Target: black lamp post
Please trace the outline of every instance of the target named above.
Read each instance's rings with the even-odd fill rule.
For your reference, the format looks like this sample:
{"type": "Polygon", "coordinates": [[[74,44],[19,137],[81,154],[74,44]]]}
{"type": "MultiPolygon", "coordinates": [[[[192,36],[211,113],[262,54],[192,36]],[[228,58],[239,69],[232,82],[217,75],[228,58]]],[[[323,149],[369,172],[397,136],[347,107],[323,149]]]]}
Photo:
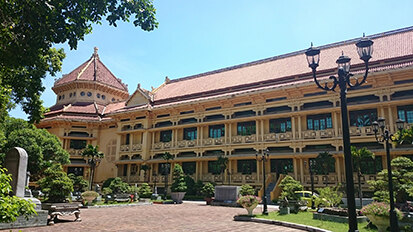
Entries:
{"type": "MultiPolygon", "coordinates": [[[[313,169],[312,169],[314,162],[315,161],[310,159],[309,162],[310,182],[311,180],[311,190],[312,194],[311,199],[312,199],[311,204],[311,208],[314,209],[315,209],[314,198],[314,182],[313,169]]],[[[306,165],[306,161],[304,161],[305,166],[306,165]]]]}
{"type": "Polygon", "coordinates": [[[373,41],[363,37],[360,41],[356,43],[358,55],[360,56],[360,59],[364,61],[365,67],[365,72],[363,77],[360,82],[357,78],[354,84],[351,81],[351,77],[354,75],[350,73],[350,61],[351,59],[343,54],[338,58],[336,62],[338,65],[338,77],[334,76],[330,76],[329,79],[333,81],[332,86],[328,86],[327,82],[323,87],[316,78],[316,68],[318,67],[320,58],[320,50],[312,46],[305,52],[309,66],[312,70],[313,77],[317,86],[322,89],[328,91],[334,91],[338,84],[340,91],[340,98],[343,138],[343,146],[345,162],[346,176],[346,190],[348,206],[349,222],[349,231],[351,232],[358,231],[357,226],[357,217],[356,212],[354,191],[353,170],[350,142],[349,126],[347,104],[346,94],[348,89],[353,89],[365,83],[368,73],[368,62],[371,57],[373,50],[373,41]]]}
{"type": "Polygon", "coordinates": [[[264,152],[263,150],[261,157],[258,156],[258,153],[256,153],[256,160],[258,161],[262,161],[263,171],[263,213],[261,214],[265,215],[268,215],[267,204],[266,188],[265,183],[265,173],[266,175],[265,168],[265,163],[268,159],[269,161],[269,152],[267,148],[264,152]]]}
{"type": "MultiPolygon", "coordinates": [[[[391,158],[390,155],[390,145],[389,141],[393,141],[391,136],[393,136],[385,126],[385,118],[378,118],[378,120],[372,123],[374,132],[376,140],[380,143],[384,143],[385,144],[387,164],[388,174],[388,185],[390,201],[390,227],[391,231],[395,232],[399,232],[398,222],[395,210],[394,203],[393,185],[392,180],[391,158]],[[378,133],[380,133],[379,135],[378,137],[378,133]]],[[[398,130],[402,130],[404,127],[404,121],[400,119],[396,121],[396,125],[398,130]]]]}

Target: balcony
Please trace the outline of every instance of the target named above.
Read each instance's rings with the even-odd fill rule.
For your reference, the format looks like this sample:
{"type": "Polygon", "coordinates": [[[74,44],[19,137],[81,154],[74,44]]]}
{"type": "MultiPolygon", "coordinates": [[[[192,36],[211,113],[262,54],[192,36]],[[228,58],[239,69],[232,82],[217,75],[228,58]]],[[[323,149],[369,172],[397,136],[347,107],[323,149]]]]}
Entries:
{"type": "Polygon", "coordinates": [[[254,134],[255,135],[239,136],[234,136],[233,135],[232,140],[231,142],[235,144],[242,143],[253,143],[257,141],[256,135],[254,134]]]}
{"type": "Polygon", "coordinates": [[[281,141],[292,140],[292,132],[287,132],[283,133],[275,133],[265,134],[264,137],[264,141],[268,142],[273,141],[281,141]]]}
{"type": "Polygon", "coordinates": [[[141,151],[142,149],[142,144],[133,144],[132,147],[132,151],[141,151]]]}
{"type": "Polygon", "coordinates": [[[372,127],[368,126],[369,127],[356,127],[352,126],[354,127],[350,127],[350,135],[353,136],[365,136],[374,135],[374,130],[373,132],[372,127]]]}
{"type": "Polygon", "coordinates": [[[224,144],[225,139],[222,137],[218,138],[208,138],[203,140],[203,145],[205,146],[220,145],[224,144]]]}
{"type": "Polygon", "coordinates": [[[79,150],[75,149],[69,149],[68,152],[71,157],[76,156],[81,156],[84,150],[84,149],[79,150]]]}
{"type": "Polygon", "coordinates": [[[197,142],[196,140],[185,140],[181,141],[178,141],[177,146],[180,148],[192,147],[196,146],[197,142]]]}
{"type": "Polygon", "coordinates": [[[302,133],[302,137],[305,139],[318,139],[327,138],[331,138],[335,136],[334,134],[335,134],[333,129],[327,129],[325,130],[311,130],[303,131],[302,133]]]}
{"type": "Polygon", "coordinates": [[[130,150],[130,145],[121,145],[120,148],[120,152],[129,152],[130,150]]]}
{"type": "Polygon", "coordinates": [[[155,150],[162,150],[171,148],[171,142],[160,142],[153,144],[153,147],[151,147],[155,150]]]}

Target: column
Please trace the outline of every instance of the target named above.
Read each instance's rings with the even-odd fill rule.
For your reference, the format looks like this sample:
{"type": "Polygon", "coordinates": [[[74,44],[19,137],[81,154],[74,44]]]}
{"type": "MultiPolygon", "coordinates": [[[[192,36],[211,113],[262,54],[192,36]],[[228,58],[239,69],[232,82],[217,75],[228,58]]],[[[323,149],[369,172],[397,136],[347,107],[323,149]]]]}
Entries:
{"type": "Polygon", "coordinates": [[[130,174],[131,164],[127,164],[127,180],[128,184],[130,180],[130,174]]]}
{"type": "Polygon", "coordinates": [[[157,133],[153,131],[151,134],[152,134],[152,147],[153,149],[153,145],[155,144],[155,133],[157,133]]]}
{"type": "Polygon", "coordinates": [[[300,177],[301,181],[299,182],[304,183],[304,167],[303,158],[298,159],[300,160],[300,177]]]}
{"type": "Polygon", "coordinates": [[[395,124],[392,111],[392,107],[390,106],[388,106],[388,112],[389,124],[390,132],[393,132],[391,133],[395,132],[395,128],[394,126],[395,124]]]}
{"type": "Polygon", "coordinates": [[[295,158],[293,158],[293,164],[294,172],[294,176],[295,180],[298,180],[298,169],[297,164],[298,166],[297,161],[297,159],[295,158]]]}
{"type": "Polygon", "coordinates": [[[334,127],[335,137],[338,137],[339,136],[338,125],[338,121],[337,112],[333,112],[332,115],[333,113],[333,119],[334,127]]]}
{"type": "Polygon", "coordinates": [[[232,123],[230,123],[229,126],[229,143],[233,142],[232,141],[232,123]]]}
{"type": "Polygon", "coordinates": [[[340,157],[336,156],[338,157],[335,157],[336,170],[337,178],[338,183],[341,183],[342,181],[341,174],[341,170],[340,157]]]}
{"type": "Polygon", "coordinates": [[[259,135],[260,121],[261,120],[255,120],[256,124],[256,141],[258,141],[259,135]]]}
{"type": "Polygon", "coordinates": [[[291,119],[292,132],[293,140],[297,139],[296,138],[296,127],[295,123],[296,124],[295,120],[295,116],[292,116],[291,119]]]}
{"type": "MultiPolygon", "coordinates": [[[[261,172],[260,167],[261,162],[259,161],[256,162],[257,168],[257,182],[260,183],[260,176],[261,172]]],[[[258,155],[261,156],[261,154],[258,155]]]]}
{"type": "Polygon", "coordinates": [[[298,119],[298,134],[299,132],[298,136],[300,140],[302,137],[302,128],[301,117],[299,114],[298,119]]]}
{"type": "Polygon", "coordinates": [[[264,126],[264,120],[261,120],[261,136],[260,141],[264,141],[264,133],[265,135],[264,126]]]}
{"type": "Polygon", "coordinates": [[[199,175],[199,163],[201,162],[197,161],[196,162],[196,168],[195,181],[198,181],[199,177],[198,179],[199,175]]]}
{"type": "Polygon", "coordinates": [[[224,124],[225,128],[225,132],[224,130],[225,134],[224,139],[225,144],[227,144],[227,140],[229,132],[228,129],[228,124],[226,123],[224,124]]]}

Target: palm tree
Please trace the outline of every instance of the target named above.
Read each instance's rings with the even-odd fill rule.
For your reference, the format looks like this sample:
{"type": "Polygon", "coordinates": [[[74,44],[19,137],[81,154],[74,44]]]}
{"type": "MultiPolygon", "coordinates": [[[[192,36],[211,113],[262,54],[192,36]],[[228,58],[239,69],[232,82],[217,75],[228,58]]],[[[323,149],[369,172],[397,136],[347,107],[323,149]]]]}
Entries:
{"type": "Polygon", "coordinates": [[[328,175],[330,172],[330,167],[334,167],[335,163],[335,159],[333,157],[330,153],[326,151],[327,152],[322,152],[316,157],[314,161],[315,161],[314,165],[311,167],[314,167],[314,170],[317,175],[323,175],[325,180],[326,180],[325,184],[327,187],[328,183],[328,175]]]}
{"type": "Polygon", "coordinates": [[[165,152],[162,156],[163,159],[166,160],[166,164],[164,172],[165,174],[165,183],[164,198],[166,201],[167,193],[168,180],[169,168],[169,160],[173,160],[174,158],[175,157],[168,152],[165,152]]]}
{"type": "Polygon", "coordinates": [[[148,165],[144,164],[141,166],[141,170],[145,171],[144,172],[144,181],[148,181],[147,178],[148,180],[147,175],[147,171],[151,169],[152,168],[148,165]]]}
{"type": "Polygon", "coordinates": [[[220,175],[221,173],[222,180],[222,184],[224,181],[224,177],[222,176],[225,171],[227,168],[228,162],[228,158],[223,156],[222,157],[222,153],[218,158],[216,164],[218,168],[220,175]]]}
{"type": "Polygon", "coordinates": [[[104,156],[104,154],[98,150],[98,145],[94,146],[90,144],[89,144],[82,153],[81,155],[85,158],[86,158],[91,170],[89,182],[89,190],[92,190],[92,186],[94,178],[95,169],[99,164],[101,160],[104,156]]]}
{"type": "Polygon", "coordinates": [[[363,197],[361,185],[361,176],[362,178],[361,164],[362,162],[372,158],[374,158],[374,153],[369,150],[365,147],[358,149],[354,146],[351,146],[351,152],[353,160],[354,169],[357,173],[358,183],[358,189],[360,201],[360,206],[362,206],[362,197],[363,197]]]}

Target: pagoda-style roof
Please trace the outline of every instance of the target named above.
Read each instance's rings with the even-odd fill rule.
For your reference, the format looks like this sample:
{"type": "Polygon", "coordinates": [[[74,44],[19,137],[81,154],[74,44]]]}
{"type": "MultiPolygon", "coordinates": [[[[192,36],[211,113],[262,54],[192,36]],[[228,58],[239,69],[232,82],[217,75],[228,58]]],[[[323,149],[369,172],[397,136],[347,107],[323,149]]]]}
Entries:
{"type": "Polygon", "coordinates": [[[122,81],[113,74],[102,62],[99,57],[97,51],[99,50],[95,47],[94,52],[90,59],[85,62],[68,74],[65,75],[61,78],[55,81],[53,89],[57,94],[59,87],[61,87],[73,83],[79,82],[82,83],[92,83],[99,84],[119,90],[128,93],[128,88],[126,84],[122,83],[122,81]]]}

